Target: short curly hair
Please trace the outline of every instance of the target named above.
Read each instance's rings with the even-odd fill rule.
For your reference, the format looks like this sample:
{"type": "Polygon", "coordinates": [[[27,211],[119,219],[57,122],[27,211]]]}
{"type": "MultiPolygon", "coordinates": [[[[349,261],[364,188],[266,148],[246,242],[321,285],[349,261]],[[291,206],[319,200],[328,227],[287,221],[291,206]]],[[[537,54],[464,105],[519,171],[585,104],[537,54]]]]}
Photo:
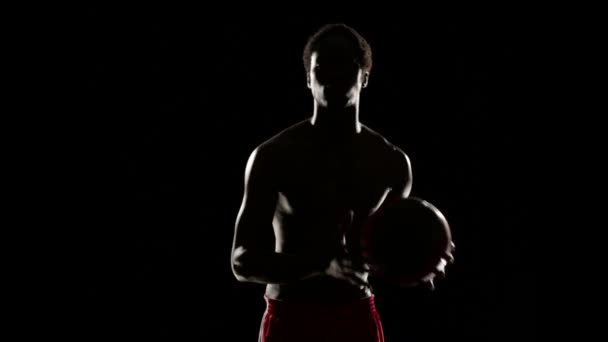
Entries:
{"type": "Polygon", "coordinates": [[[369,72],[372,67],[372,51],[368,41],[353,28],[343,23],[337,23],[335,24],[328,24],[322,27],[315,33],[309,37],[303,52],[303,62],[307,75],[310,71],[311,56],[313,52],[317,51],[323,39],[329,36],[336,35],[341,36],[352,42],[357,55],[355,57],[361,67],[365,72],[369,72]]]}

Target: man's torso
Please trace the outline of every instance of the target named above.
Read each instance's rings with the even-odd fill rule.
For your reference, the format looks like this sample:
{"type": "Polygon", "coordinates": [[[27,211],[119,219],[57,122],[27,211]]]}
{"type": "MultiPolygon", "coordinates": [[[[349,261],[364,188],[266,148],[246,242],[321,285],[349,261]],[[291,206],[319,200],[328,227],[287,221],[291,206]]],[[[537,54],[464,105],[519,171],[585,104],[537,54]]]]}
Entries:
{"type": "MultiPolygon", "coordinates": [[[[273,222],[273,226],[276,240],[275,247],[276,252],[316,255],[324,254],[333,255],[346,244],[349,249],[356,249],[358,239],[354,238],[344,238],[344,232],[340,230],[340,224],[350,210],[354,213],[354,228],[358,227],[381,204],[388,192],[395,176],[391,174],[394,152],[394,147],[378,134],[363,125],[360,133],[351,139],[337,139],[340,143],[331,137],[317,134],[307,120],[285,130],[267,142],[272,152],[272,177],[277,194],[277,202],[273,222]]],[[[333,300],[361,298],[371,295],[371,289],[361,289],[344,281],[322,276],[291,284],[268,284],[265,295],[274,299],[333,300]]]]}

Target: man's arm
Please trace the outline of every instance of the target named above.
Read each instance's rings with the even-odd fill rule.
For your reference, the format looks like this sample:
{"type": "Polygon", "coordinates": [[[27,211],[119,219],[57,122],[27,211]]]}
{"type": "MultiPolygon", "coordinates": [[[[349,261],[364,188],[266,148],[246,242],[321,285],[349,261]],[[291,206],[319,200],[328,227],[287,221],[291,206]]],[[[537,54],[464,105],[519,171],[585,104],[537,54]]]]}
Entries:
{"type": "MultiPolygon", "coordinates": [[[[409,197],[412,186],[412,171],[410,161],[407,155],[397,147],[393,147],[386,155],[389,174],[387,175],[389,180],[389,191],[379,205],[373,209],[374,212],[381,208],[401,199],[409,197]]],[[[367,215],[363,217],[355,217],[352,225],[352,229],[348,232],[347,239],[348,249],[357,263],[361,264],[363,262],[361,258],[361,230],[368,219],[367,215]]]]}
{"type": "Polygon", "coordinates": [[[231,257],[231,265],[233,273],[239,281],[261,283],[285,283],[304,279],[323,274],[330,262],[329,258],[317,257],[312,258],[307,255],[293,255],[275,252],[275,239],[272,224],[273,217],[276,206],[278,193],[274,187],[271,172],[273,168],[266,147],[262,145],[254,150],[249,157],[246,168],[244,194],[236,222],[231,257]]]}
{"type": "Polygon", "coordinates": [[[393,170],[391,177],[391,189],[386,199],[387,201],[405,198],[409,197],[412,187],[412,169],[410,160],[406,153],[397,147],[394,147],[393,151],[391,151],[391,160],[394,167],[390,169],[393,170]]]}
{"type": "MultiPolygon", "coordinates": [[[[412,170],[409,158],[404,152],[397,147],[394,148],[395,162],[394,173],[392,177],[393,181],[393,186],[384,203],[388,203],[409,197],[412,186],[412,170]]],[[[445,278],[445,268],[448,263],[452,263],[454,259],[452,252],[455,246],[452,242],[451,248],[443,257],[439,264],[437,265],[434,273],[424,278],[419,284],[434,289],[434,280],[437,275],[445,278]]]]}

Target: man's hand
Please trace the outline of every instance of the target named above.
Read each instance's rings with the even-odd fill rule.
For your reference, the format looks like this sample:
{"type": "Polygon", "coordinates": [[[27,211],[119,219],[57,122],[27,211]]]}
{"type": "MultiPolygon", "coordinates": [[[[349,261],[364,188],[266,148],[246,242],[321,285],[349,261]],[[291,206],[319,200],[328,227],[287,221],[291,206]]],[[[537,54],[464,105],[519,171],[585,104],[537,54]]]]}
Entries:
{"type": "Polygon", "coordinates": [[[368,279],[368,273],[369,269],[364,265],[362,269],[354,266],[352,259],[346,254],[333,258],[325,271],[325,274],[335,278],[346,281],[362,289],[369,286],[368,279]]]}
{"type": "Polygon", "coordinates": [[[351,210],[345,214],[345,216],[338,226],[338,231],[341,232],[342,238],[341,244],[342,250],[338,251],[338,255],[333,258],[325,270],[325,274],[335,278],[346,281],[362,289],[369,286],[368,278],[369,268],[366,264],[355,261],[363,259],[351,254],[347,247],[348,244],[346,235],[348,234],[353,224],[354,216],[354,212],[351,210]]]}
{"type": "Polygon", "coordinates": [[[435,269],[435,271],[424,277],[420,283],[423,286],[428,288],[432,290],[435,288],[434,281],[437,278],[442,279],[446,277],[446,268],[448,264],[453,264],[455,259],[454,256],[455,248],[455,244],[451,241],[450,249],[440,260],[435,269]]]}

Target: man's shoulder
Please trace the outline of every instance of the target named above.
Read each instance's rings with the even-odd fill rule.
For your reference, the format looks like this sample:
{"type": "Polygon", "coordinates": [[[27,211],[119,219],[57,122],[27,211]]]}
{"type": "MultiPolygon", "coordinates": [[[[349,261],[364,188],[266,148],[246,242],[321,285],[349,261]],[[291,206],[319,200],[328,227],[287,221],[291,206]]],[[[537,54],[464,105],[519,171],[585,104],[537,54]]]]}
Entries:
{"type": "Polygon", "coordinates": [[[257,155],[259,160],[261,156],[263,160],[269,161],[272,158],[280,155],[281,151],[288,147],[298,140],[297,137],[306,127],[310,120],[306,119],[295,123],[279,131],[256,146],[252,152],[253,155],[257,155]]]}
{"type": "Polygon", "coordinates": [[[399,146],[395,144],[386,137],[385,136],[366,125],[361,124],[362,131],[368,138],[374,146],[377,152],[381,153],[386,156],[397,159],[397,161],[402,160],[403,158],[407,159],[407,154],[399,146]]]}
{"type": "Polygon", "coordinates": [[[256,147],[259,149],[263,149],[268,152],[273,151],[278,151],[280,148],[290,144],[296,141],[298,136],[307,128],[307,124],[309,124],[309,118],[295,123],[287,127],[282,129],[270,137],[265,140],[256,147]]]}
{"type": "Polygon", "coordinates": [[[373,130],[366,126],[365,130],[381,146],[376,149],[379,151],[375,157],[379,157],[381,160],[383,165],[388,166],[383,169],[387,172],[385,175],[390,181],[392,189],[400,189],[396,191],[404,193],[409,193],[411,186],[411,181],[412,169],[410,159],[404,150],[381,134],[373,130]]]}

